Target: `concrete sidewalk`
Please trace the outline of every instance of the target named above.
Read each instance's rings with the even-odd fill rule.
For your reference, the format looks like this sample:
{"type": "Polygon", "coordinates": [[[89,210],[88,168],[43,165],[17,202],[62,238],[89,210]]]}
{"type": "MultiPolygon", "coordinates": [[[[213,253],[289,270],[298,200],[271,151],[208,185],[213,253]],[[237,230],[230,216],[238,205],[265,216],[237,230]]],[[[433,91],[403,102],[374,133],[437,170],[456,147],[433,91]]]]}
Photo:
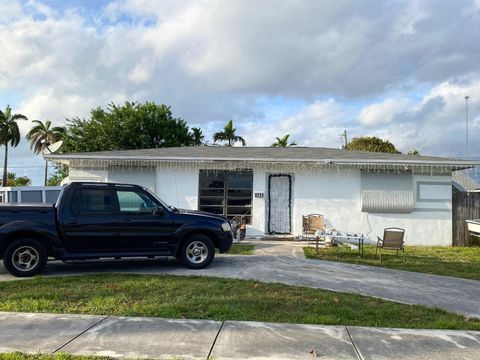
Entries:
{"type": "Polygon", "coordinates": [[[480,332],[465,331],[396,329],[309,325],[231,321],[181,320],[151,318],[18,313],[0,313],[0,353],[14,351],[52,353],[62,352],[81,355],[99,355],[120,358],[193,359],[342,359],[480,359],[480,332]]]}

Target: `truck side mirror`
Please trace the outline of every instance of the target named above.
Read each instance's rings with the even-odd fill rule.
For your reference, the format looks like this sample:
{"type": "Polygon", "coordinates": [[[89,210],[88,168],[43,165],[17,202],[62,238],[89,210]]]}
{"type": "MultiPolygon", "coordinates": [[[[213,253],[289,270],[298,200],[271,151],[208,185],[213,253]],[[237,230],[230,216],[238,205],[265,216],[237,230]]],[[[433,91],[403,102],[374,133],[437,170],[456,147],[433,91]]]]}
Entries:
{"type": "Polygon", "coordinates": [[[166,214],[166,213],[165,209],[161,207],[158,207],[154,209],[153,214],[155,215],[162,216],[166,214]]]}

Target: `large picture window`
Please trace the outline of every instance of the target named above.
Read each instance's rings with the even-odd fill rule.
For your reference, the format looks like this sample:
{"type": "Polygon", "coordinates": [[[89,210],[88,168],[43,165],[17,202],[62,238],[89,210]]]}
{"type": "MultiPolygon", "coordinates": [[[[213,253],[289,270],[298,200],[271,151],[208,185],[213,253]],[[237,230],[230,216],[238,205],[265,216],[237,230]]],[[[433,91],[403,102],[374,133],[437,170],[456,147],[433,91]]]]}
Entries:
{"type": "Polygon", "coordinates": [[[252,208],[252,197],[253,175],[252,170],[225,171],[207,170],[200,170],[199,175],[199,209],[205,211],[230,217],[239,216],[245,216],[246,222],[251,224],[252,208]]]}

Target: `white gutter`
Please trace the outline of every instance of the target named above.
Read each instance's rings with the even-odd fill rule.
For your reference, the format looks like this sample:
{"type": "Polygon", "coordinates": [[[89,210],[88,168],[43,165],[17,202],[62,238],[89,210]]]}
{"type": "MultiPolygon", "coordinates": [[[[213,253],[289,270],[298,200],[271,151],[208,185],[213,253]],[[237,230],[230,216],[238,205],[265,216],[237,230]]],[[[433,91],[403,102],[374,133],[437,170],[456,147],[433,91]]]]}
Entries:
{"type": "Polygon", "coordinates": [[[379,159],[363,160],[365,159],[287,159],[265,158],[227,158],[183,157],[141,156],[111,156],[79,155],[44,155],[44,158],[51,161],[86,160],[126,161],[178,161],[195,162],[234,161],[267,162],[284,163],[299,162],[314,163],[332,165],[369,165],[373,164],[390,165],[434,165],[457,166],[467,166],[471,167],[480,165],[480,163],[463,160],[421,160],[407,159],[403,160],[379,159]]]}

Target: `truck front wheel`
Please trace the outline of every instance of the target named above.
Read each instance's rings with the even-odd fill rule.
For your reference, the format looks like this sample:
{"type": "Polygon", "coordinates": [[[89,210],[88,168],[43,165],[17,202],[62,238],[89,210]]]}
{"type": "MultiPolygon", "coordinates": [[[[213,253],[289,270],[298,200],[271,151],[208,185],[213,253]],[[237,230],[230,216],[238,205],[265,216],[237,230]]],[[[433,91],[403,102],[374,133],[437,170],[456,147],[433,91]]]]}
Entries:
{"type": "Polygon", "coordinates": [[[5,268],[13,275],[17,277],[31,277],[41,272],[47,261],[47,253],[43,244],[37,240],[33,239],[18,239],[11,243],[7,248],[4,254],[4,258],[3,260],[5,268]]]}
{"type": "Polygon", "coordinates": [[[201,234],[194,234],[196,235],[189,236],[186,240],[182,242],[180,248],[179,257],[183,264],[187,267],[193,269],[199,269],[207,267],[214,259],[215,252],[215,248],[212,241],[208,236],[201,234]]]}

